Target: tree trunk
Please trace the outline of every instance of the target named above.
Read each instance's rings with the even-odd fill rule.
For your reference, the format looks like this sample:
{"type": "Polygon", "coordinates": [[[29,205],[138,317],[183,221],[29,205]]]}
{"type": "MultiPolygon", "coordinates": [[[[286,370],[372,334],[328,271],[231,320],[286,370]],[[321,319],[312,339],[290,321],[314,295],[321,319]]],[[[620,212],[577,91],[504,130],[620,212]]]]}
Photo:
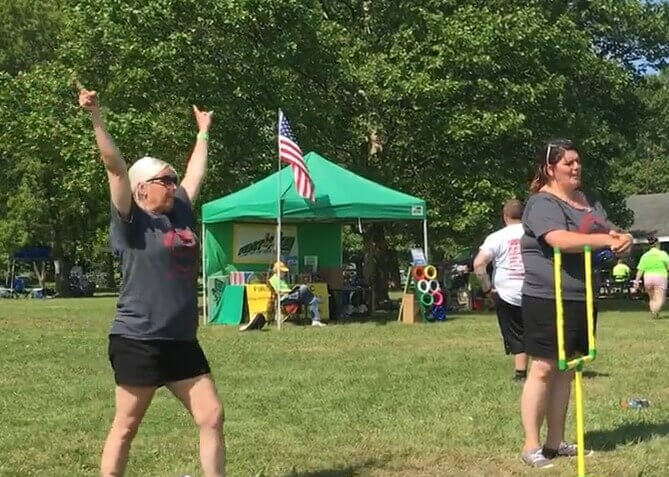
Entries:
{"type": "Polygon", "coordinates": [[[363,234],[363,247],[364,259],[363,276],[365,281],[372,289],[374,300],[373,306],[375,306],[382,301],[389,299],[388,292],[389,262],[393,261],[388,259],[390,255],[387,242],[385,238],[385,232],[384,225],[380,223],[375,223],[367,226],[363,234]]]}
{"type": "Polygon", "coordinates": [[[32,262],[34,271],[36,276],[38,280],[39,286],[40,288],[44,288],[46,263],[44,262],[40,262],[40,266],[38,266],[37,262],[32,262]]]}
{"type": "Polygon", "coordinates": [[[64,255],[62,246],[60,242],[56,240],[52,249],[54,264],[54,269],[56,294],[61,297],[67,297],[71,296],[71,291],[69,285],[69,279],[71,264],[64,255]]]}
{"type": "Polygon", "coordinates": [[[116,290],[115,273],[114,263],[114,259],[111,253],[107,253],[105,259],[105,263],[106,287],[111,290],[116,290]]]}

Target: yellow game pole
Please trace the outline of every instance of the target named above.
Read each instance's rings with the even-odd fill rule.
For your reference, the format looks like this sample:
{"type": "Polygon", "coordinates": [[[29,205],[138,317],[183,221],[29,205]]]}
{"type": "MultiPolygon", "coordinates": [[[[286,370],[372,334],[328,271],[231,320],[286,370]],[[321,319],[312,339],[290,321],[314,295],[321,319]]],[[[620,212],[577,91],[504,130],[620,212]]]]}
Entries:
{"type": "Polygon", "coordinates": [[[584,431],[584,412],[583,403],[582,380],[582,371],[583,365],[579,364],[575,369],[574,391],[574,395],[576,411],[577,450],[577,465],[578,477],[586,477],[585,472],[585,454],[584,431]]]}
{"type": "Polygon", "coordinates": [[[587,245],[584,249],[585,273],[586,295],[587,331],[588,329],[588,356],[590,360],[594,360],[596,356],[596,346],[594,328],[594,299],[592,277],[593,276],[592,271],[591,248],[587,245]]]}
{"type": "Polygon", "coordinates": [[[567,370],[566,361],[566,356],[564,342],[564,316],[561,279],[561,254],[560,249],[556,247],[554,250],[554,281],[555,293],[556,315],[557,344],[558,346],[558,368],[562,371],[567,370]]]}
{"type": "Polygon", "coordinates": [[[584,364],[593,361],[596,356],[596,349],[594,329],[594,298],[592,278],[592,271],[591,248],[587,245],[584,249],[584,256],[586,299],[586,313],[588,340],[588,354],[571,360],[567,362],[564,338],[564,313],[561,280],[561,253],[559,248],[554,248],[554,276],[556,311],[556,326],[558,346],[558,367],[560,371],[575,370],[574,393],[576,420],[577,446],[577,465],[578,477],[586,477],[585,470],[584,413],[583,396],[582,373],[584,364]]]}

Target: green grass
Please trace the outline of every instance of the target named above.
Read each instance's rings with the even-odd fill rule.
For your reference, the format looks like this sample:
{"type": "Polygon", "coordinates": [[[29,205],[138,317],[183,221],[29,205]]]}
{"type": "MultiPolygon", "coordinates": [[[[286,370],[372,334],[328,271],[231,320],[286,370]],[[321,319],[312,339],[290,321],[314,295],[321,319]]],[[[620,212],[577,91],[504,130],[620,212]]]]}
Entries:
{"type": "MultiPolygon", "coordinates": [[[[284,330],[242,333],[233,328],[210,326],[200,330],[200,339],[207,354],[225,404],[229,475],[278,477],[413,476],[576,476],[574,460],[560,460],[553,470],[538,472],[526,468],[516,459],[522,439],[518,408],[520,387],[510,381],[511,363],[502,353],[496,322],[492,314],[469,314],[441,324],[399,325],[395,321],[331,326],[327,328],[289,327],[284,330]]],[[[114,298],[2,301],[0,308],[0,476],[96,476],[99,454],[113,411],[113,381],[106,355],[106,336],[114,310],[114,298]]],[[[669,355],[664,344],[669,336],[669,319],[651,321],[638,303],[616,304],[626,309],[600,313],[598,360],[589,367],[585,383],[587,443],[598,452],[588,460],[588,470],[593,476],[667,476],[669,472],[669,355]],[[644,411],[622,411],[618,401],[632,396],[648,397],[653,405],[644,411]]],[[[146,416],[132,450],[127,476],[200,476],[196,431],[187,414],[167,391],[160,390],[146,416]]],[[[571,414],[569,433],[573,433],[571,414]]]]}

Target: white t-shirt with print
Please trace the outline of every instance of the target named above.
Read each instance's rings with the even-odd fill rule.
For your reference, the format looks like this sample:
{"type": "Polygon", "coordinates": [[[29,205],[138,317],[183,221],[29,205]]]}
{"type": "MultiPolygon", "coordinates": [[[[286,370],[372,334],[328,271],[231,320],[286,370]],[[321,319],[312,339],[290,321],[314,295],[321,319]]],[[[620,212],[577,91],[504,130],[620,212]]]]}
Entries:
{"type": "Polygon", "coordinates": [[[517,306],[521,306],[521,292],[524,276],[524,269],[521,252],[521,237],[525,234],[521,223],[509,225],[489,235],[479,249],[486,252],[493,257],[492,263],[494,268],[493,277],[493,287],[501,299],[510,304],[517,306]]]}

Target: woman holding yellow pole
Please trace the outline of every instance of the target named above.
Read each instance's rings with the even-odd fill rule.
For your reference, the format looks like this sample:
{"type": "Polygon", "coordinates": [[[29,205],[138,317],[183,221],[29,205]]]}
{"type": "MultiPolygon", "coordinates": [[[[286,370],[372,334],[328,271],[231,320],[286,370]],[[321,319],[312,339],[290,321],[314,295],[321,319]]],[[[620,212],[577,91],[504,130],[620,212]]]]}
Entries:
{"type": "Polygon", "coordinates": [[[609,247],[617,254],[627,253],[632,244],[632,237],[619,231],[607,219],[607,215],[600,203],[586,196],[581,190],[581,154],[570,140],[560,139],[549,142],[543,147],[537,157],[535,176],[531,185],[532,194],[527,202],[522,221],[525,233],[520,242],[525,272],[522,301],[525,351],[533,359],[521,398],[521,416],[526,439],[520,456],[523,462],[538,469],[552,467],[551,458],[559,456],[574,456],[577,452],[576,445],[564,442],[564,431],[573,371],[560,372],[558,368],[558,358],[553,247],[562,250],[561,278],[565,328],[564,343],[567,359],[588,353],[584,257],[583,251],[586,246],[595,250],[609,247]],[[547,426],[546,444],[541,445],[540,431],[545,419],[547,426]]]}

